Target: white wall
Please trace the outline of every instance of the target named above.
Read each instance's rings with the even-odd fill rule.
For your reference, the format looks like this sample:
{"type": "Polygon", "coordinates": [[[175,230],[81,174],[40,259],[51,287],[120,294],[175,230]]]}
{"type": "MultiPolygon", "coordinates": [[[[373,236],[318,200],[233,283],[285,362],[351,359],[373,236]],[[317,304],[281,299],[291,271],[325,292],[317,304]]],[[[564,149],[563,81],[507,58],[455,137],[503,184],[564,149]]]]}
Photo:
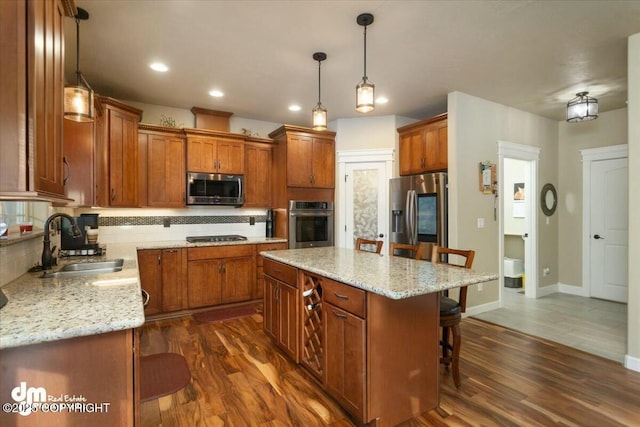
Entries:
{"type": "MultiPolygon", "coordinates": [[[[538,174],[539,184],[550,182],[557,186],[557,169],[558,122],[459,92],[453,92],[448,95],[449,185],[450,246],[477,250],[473,268],[480,271],[498,271],[500,261],[498,256],[499,234],[498,222],[494,220],[494,196],[482,194],[479,190],[478,177],[479,163],[487,160],[498,163],[497,146],[498,140],[539,147],[541,151],[538,174]],[[477,218],[484,218],[486,227],[478,229],[476,224],[477,218]]],[[[537,227],[539,247],[539,266],[549,266],[552,274],[543,278],[542,271],[537,272],[542,286],[557,281],[558,261],[557,226],[557,215],[552,216],[548,225],[544,221],[544,215],[540,215],[537,227]]],[[[500,296],[497,281],[483,287],[483,292],[476,287],[469,288],[469,307],[496,302],[500,296]]],[[[537,195],[538,190],[530,190],[537,195]]]]}
{"type": "Polygon", "coordinates": [[[640,33],[630,36],[628,42],[628,116],[629,160],[629,260],[628,282],[629,286],[628,311],[628,322],[627,327],[628,335],[627,356],[625,360],[625,366],[640,372],[640,282],[637,278],[640,278],[640,255],[640,194],[637,190],[637,185],[640,181],[640,33]]]}

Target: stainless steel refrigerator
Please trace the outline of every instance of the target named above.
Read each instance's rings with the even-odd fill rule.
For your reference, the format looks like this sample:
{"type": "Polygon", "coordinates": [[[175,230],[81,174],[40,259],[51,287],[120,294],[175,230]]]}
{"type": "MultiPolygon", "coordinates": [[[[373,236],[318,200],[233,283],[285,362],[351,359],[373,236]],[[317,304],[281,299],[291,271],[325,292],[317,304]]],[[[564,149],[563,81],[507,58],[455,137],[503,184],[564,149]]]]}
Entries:
{"type": "MultiPolygon", "coordinates": [[[[447,176],[446,172],[438,172],[390,179],[390,242],[424,245],[423,250],[423,258],[430,259],[433,244],[446,247],[448,242],[447,176]]],[[[410,253],[406,251],[398,251],[397,255],[411,257],[410,253]]]]}

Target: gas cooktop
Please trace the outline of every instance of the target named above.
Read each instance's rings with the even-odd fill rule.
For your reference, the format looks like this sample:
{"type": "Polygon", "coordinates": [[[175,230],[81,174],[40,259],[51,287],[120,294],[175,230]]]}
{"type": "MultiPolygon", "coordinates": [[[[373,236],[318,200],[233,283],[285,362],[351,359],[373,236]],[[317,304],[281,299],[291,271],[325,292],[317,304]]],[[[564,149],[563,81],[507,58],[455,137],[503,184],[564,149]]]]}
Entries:
{"type": "Polygon", "coordinates": [[[214,242],[244,241],[247,240],[247,237],[239,235],[217,235],[213,236],[190,236],[186,237],[187,242],[191,243],[214,242]]]}

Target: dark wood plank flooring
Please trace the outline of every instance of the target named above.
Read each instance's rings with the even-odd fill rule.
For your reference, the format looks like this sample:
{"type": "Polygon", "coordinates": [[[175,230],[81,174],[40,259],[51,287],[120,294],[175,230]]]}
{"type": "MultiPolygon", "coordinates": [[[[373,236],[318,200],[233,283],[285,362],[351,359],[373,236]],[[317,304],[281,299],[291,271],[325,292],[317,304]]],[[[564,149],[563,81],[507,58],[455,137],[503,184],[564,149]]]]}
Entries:
{"type": "MultiPolygon", "coordinates": [[[[441,414],[434,410],[403,423],[403,427],[426,426],[640,426],[640,373],[627,370],[618,363],[567,347],[467,317],[462,323],[463,344],[461,354],[462,389],[456,389],[448,371],[441,366],[441,414]]],[[[141,338],[141,354],[145,355],[168,351],[184,354],[192,374],[191,383],[178,392],[141,405],[142,426],[354,426],[345,412],[313,382],[303,369],[294,365],[278,351],[262,331],[262,316],[258,314],[245,318],[215,323],[201,323],[189,317],[152,322],[143,327],[141,338]]]]}

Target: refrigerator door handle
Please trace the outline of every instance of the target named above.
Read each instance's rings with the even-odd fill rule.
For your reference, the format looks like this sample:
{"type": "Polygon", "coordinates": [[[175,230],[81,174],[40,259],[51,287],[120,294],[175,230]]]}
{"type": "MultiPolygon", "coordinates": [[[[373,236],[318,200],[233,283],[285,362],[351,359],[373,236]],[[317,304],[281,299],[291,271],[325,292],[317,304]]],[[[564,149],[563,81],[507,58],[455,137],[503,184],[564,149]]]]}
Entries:
{"type": "Polygon", "coordinates": [[[414,245],[416,244],[417,238],[416,222],[417,218],[416,205],[416,193],[414,190],[410,190],[407,192],[406,205],[406,214],[407,232],[408,236],[409,244],[414,245]]]}

